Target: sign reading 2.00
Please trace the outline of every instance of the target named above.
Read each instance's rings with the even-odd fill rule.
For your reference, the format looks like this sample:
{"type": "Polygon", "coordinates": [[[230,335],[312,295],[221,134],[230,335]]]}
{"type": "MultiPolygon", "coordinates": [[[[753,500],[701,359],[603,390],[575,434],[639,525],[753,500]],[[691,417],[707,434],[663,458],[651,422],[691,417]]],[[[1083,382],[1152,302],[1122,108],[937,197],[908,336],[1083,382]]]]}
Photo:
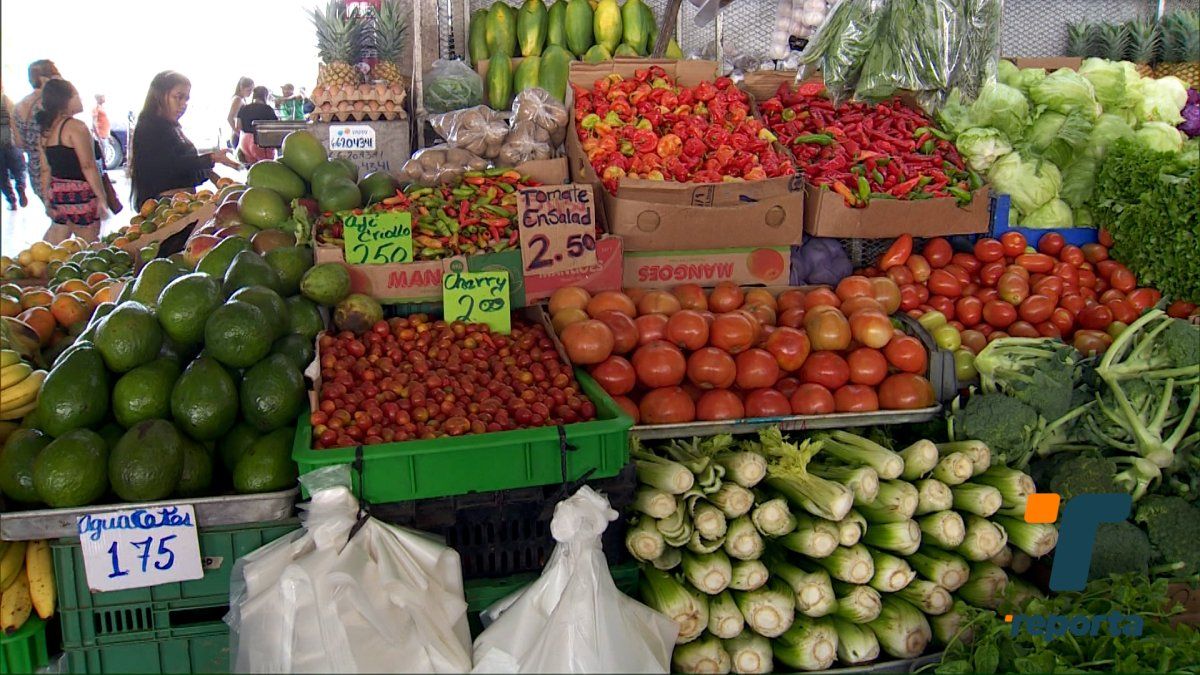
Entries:
{"type": "Polygon", "coordinates": [[[411,223],[411,214],[407,212],[394,211],[390,212],[363,214],[341,213],[344,232],[344,253],[348,264],[382,264],[411,262],[413,245],[411,223]]]}
{"type": "Polygon", "coordinates": [[[521,188],[518,199],[518,219],[523,267],[525,272],[541,276],[596,266],[596,226],[594,194],[590,185],[568,184],[521,188]]]}
{"type": "Polygon", "coordinates": [[[88,586],[92,591],[109,591],[152,586],[165,583],[203,578],[194,510],[191,505],[168,505],[81,515],[77,520],[77,529],[83,554],[88,586]]]}

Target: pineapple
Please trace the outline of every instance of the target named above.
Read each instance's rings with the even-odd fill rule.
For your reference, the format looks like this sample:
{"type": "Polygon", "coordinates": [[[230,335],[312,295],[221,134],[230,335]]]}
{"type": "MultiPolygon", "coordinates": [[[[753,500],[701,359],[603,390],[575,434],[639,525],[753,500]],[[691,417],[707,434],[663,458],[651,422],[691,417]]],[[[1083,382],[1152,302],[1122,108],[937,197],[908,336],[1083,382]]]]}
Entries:
{"type": "Polygon", "coordinates": [[[1156,76],[1161,77],[1172,75],[1179,78],[1190,87],[1200,87],[1200,13],[1190,10],[1180,10],[1164,17],[1162,24],[1163,56],[1162,61],[1155,70],[1156,76]]]}
{"type": "Polygon", "coordinates": [[[1157,53],[1160,43],[1160,34],[1157,22],[1148,18],[1138,18],[1125,23],[1125,30],[1128,40],[1126,48],[1125,59],[1134,63],[1139,74],[1143,77],[1149,77],[1153,75],[1153,68],[1150,64],[1157,60],[1157,53]]]}
{"type": "Polygon", "coordinates": [[[1098,25],[1092,56],[1098,57],[1118,62],[1124,58],[1128,38],[1124,24],[1103,23],[1098,25]]]}
{"type": "Polygon", "coordinates": [[[1087,57],[1091,55],[1094,33],[1094,26],[1086,21],[1068,25],[1068,34],[1067,55],[1074,57],[1087,57]]]}
{"type": "Polygon", "coordinates": [[[312,21],[317,30],[319,56],[322,62],[318,70],[317,87],[358,86],[362,81],[362,75],[356,66],[362,58],[366,19],[357,11],[347,11],[341,0],[331,0],[323,14],[318,8],[312,11],[312,21]]]}
{"type": "Polygon", "coordinates": [[[394,85],[402,84],[404,78],[398,63],[401,59],[407,27],[401,9],[399,0],[384,0],[375,18],[375,47],[378,59],[372,71],[372,79],[381,80],[394,85]]]}

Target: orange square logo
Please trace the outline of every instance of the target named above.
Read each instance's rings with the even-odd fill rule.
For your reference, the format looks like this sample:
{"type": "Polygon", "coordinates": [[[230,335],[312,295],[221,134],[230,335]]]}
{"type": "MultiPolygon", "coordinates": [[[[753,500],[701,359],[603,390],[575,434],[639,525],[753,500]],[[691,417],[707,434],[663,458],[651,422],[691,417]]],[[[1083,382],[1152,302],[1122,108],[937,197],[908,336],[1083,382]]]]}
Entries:
{"type": "Polygon", "coordinates": [[[1051,524],[1056,522],[1061,502],[1061,496],[1055,493],[1035,493],[1028,495],[1024,517],[1026,522],[1031,523],[1051,524]]]}

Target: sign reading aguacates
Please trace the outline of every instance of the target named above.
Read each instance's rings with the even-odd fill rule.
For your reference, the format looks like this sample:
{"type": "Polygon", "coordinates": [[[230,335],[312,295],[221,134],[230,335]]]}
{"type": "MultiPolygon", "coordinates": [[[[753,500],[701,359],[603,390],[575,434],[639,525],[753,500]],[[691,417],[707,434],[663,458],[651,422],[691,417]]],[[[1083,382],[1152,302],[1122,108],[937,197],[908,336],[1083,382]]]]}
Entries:
{"type": "Polygon", "coordinates": [[[167,505],[150,508],[137,508],[82,515],[77,518],[77,529],[89,588],[94,591],[109,591],[144,587],[203,578],[194,508],[190,505],[167,505]]]}

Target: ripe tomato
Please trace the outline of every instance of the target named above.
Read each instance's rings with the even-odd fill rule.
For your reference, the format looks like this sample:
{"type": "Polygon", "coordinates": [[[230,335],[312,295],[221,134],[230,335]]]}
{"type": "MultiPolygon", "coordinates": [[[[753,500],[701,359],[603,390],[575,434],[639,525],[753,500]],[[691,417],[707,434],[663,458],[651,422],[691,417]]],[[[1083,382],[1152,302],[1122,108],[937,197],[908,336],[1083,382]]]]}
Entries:
{"type": "Polygon", "coordinates": [[[763,349],[752,348],[738,354],[735,360],[737,369],[736,380],[737,386],[745,390],[772,386],[778,379],[780,375],[780,370],[775,358],[771,353],[763,349]]]}
{"type": "Polygon", "coordinates": [[[847,301],[839,308],[845,317],[850,317],[859,312],[865,310],[870,310],[881,313],[885,313],[882,305],[874,297],[858,296],[847,301]]]}
{"type": "Polygon", "coordinates": [[[1055,309],[1055,303],[1047,296],[1038,294],[1034,294],[1027,297],[1019,306],[1018,312],[1021,319],[1032,324],[1040,323],[1048,320],[1055,309]]]}
{"type": "Polygon", "coordinates": [[[1080,267],[1085,261],[1085,257],[1081,249],[1076,246],[1068,244],[1061,249],[1058,255],[1059,259],[1075,267],[1080,267]]]}
{"type": "Polygon", "coordinates": [[[836,412],[871,412],[879,409],[879,401],[875,391],[872,387],[858,384],[848,384],[839,388],[834,392],[835,408],[836,412]]]}
{"type": "Polygon", "coordinates": [[[1080,267],[1079,272],[1079,284],[1081,288],[1096,288],[1098,279],[1094,272],[1088,269],[1080,267]]]}
{"type": "Polygon", "coordinates": [[[1121,266],[1120,262],[1110,259],[1106,259],[1095,264],[1095,270],[1101,279],[1108,280],[1115,269],[1121,266]]]}
{"type": "Polygon", "coordinates": [[[917,287],[913,284],[907,284],[900,287],[901,302],[900,309],[906,311],[916,308],[920,303],[917,287]]]}
{"type": "Polygon", "coordinates": [[[1025,268],[1019,265],[1013,264],[1008,264],[1005,269],[1005,274],[1013,274],[1018,276],[1028,282],[1031,281],[1031,273],[1025,268]]]}
{"type": "Polygon", "coordinates": [[[833,309],[819,312],[809,312],[805,318],[805,330],[809,338],[812,348],[816,350],[840,350],[845,349],[849,346],[852,335],[850,325],[840,311],[833,309]]]}
{"type": "Polygon", "coordinates": [[[1011,336],[1016,337],[1036,338],[1040,337],[1040,333],[1033,325],[1026,321],[1019,320],[1014,322],[1008,327],[1007,331],[1011,336]]]}
{"type": "Polygon", "coordinates": [[[1025,253],[1027,241],[1023,234],[1015,231],[1004,232],[1000,239],[1003,246],[1005,257],[1014,258],[1025,253]]]}
{"type": "Polygon", "coordinates": [[[645,394],[640,401],[639,410],[642,423],[650,424],[669,424],[690,422],[695,419],[695,404],[692,399],[683,388],[676,386],[670,386],[653,389],[645,394]]]}
{"type": "Polygon", "coordinates": [[[901,265],[890,268],[886,273],[886,278],[891,280],[898,286],[913,282],[914,280],[911,270],[907,266],[901,265]]]}
{"type": "Polygon", "coordinates": [[[632,318],[637,316],[637,308],[633,300],[624,293],[616,291],[602,291],[593,296],[587,303],[586,310],[589,316],[596,318],[600,312],[611,310],[621,312],[632,318]]]}
{"type": "Polygon", "coordinates": [[[974,254],[977,259],[983,263],[988,263],[1004,259],[1004,248],[1000,241],[992,238],[983,238],[976,241],[974,248],[974,254]]]}
{"type": "Polygon", "coordinates": [[[1127,324],[1130,324],[1137,320],[1139,312],[1128,300],[1122,299],[1114,299],[1103,304],[1111,311],[1114,320],[1127,324]]]}
{"type": "Polygon", "coordinates": [[[933,270],[927,282],[927,286],[932,294],[953,298],[959,297],[962,292],[962,282],[953,275],[945,270],[940,268],[933,270]]]}
{"type": "Polygon", "coordinates": [[[790,309],[796,308],[805,309],[805,294],[803,290],[791,288],[780,293],[776,300],[778,308],[781,312],[785,312],[790,309]]]}
{"type": "Polygon", "coordinates": [[[640,411],[636,403],[626,396],[614,396],[613,399],[616,404],[628,415],[633,418],[634,424],[638,424],[640,421],[640,411]]]}
{"type": "Polygon", "coordinates": [[[813,383],[804,383],[799,386],[790,398],[790,404],[793,415],[813,415],[834,413],[836,406],[835,401],[831,392],[823,386],[813,383]]]}
{"type": "Polygon", "coordinates": [[[1038,241],[1037,249],[1041,253],[1053,256],[1058,256],[1065,244],[1065,239],[1060,233],[1045,233],[1038,241]]]}
{"type": "Polygon", "coordinates": [[[971,274],[964,268],[955,262],[952,262],[942,269],[949,273],[958,281],[961,286],[965,286],[971,283],[971,274]]]}
{"type": "Polygon", "coordinates": [[[700,311],[708,311],[708,301],[703,289],[698,284],[683,284],[672,289],[672,293],[678,300],[682,309],[686,309],[700,311]]]}
{"type": "Polygon", "coordinates": [[[580,365],[598,364],[608,358],[612,354],[614,343],[614,337],[612,332],[606,324],[598,320],[591,319],[571,324],[564,329],[561,338],[569,359],[574,363],[580,365]]]}
{"type": "Polygon", "coordinates": [[[1140,314],[1144,310],[1155,305],[1161,299],[1161,295],[1156,289],[1148,288],[1139,288],[1128,294],[1126,298],[1140,314]]]}
{"type": "Polygon", "coordinates": [[[971,253],[957,252],[951,257],[951,265],[955,265],[969,273],[967,279],[969,283],[970,276],[976,273],[981,267],[983,263],[971,253]]]}
{"type": "Polygon", "coordinates": [[[1080,330],[1075,333],[1072,343],[1075,349],[1086,356],[1103,354],[1112,343],[1112,337],[1105,332],[1100,330],[1080,330]]]}
{"type": "Polygon", "coordinates": [[[1098,243],[1091,243],[1082,245],[1082,251],[1086,260],[1094,265],[1109,258],[1108,252],[1108,248],[1098,243]]]}
{"type": "Polygon", "coordinates": [[[925,373],[928,363],[928,358],[925,348],[917,338],[906,335],[895,335],[883,351],[888,362],[897,369],[909,373],[925,373]]]}
{"type": "Polygon", "coordinates": [[[757,336],[757,329],[750,317],[742,313],[730,312],[716,316],[710,329],[709,338],[710,345],[723,350],[731,354],[736,354],[747,349],[753,345],[757,336]]]}
{"type": "Polygon", "coordinates": [[[715,313],[719,314],[733,311],[743,305],[745,297],[740,287],[730,282],[721,282],[710,293],[708,299],[708,308],[715,313]]]}
{"type": "Polygon", "coordinates": [[[853,339],[864,346],[879,349],[887,345],[892,338],[893,328],[887,316],[881,312],[863,310],[850,317],[849,322],[853,339]]]}
{"type": "Polygon", "coordinates": [[[925,303],[930,297],[930,293],[928,289],[924,284],[921,284],[916,287],[918,298],[921,303],[925,303]]]}
{"type": "Polygon", "coordinates": [[[1106,290],[1099,296],[1098,301],[1102,304],[1107,304],[1113,300],[1125,300],[1125,294],[1116,289],[1111,288],[1106,290]]]}
{"type": "Polygon", "coordinates": [[[644,345],[656,341],[665,339],[665,330],[669,319],[665,315],[659,314],[649,314],[635,318],[634,322],[638,332],[638,345],[644,345]]]}
{"type": "Polygon", "coordinates": [[[613,310],[603,310],[596,315],[596,319],[606,324],[612,332],[614,339],[612,351],[616,354],[625,354],[631,352],[639,343],[639,332],[634,320],[624,313],[613,310]]]}
{"type": "Polygon", "coordinates": [[[1032,288],[1033,293],[1044,295],[1055,300],[1063,294],[1064,284],[1062,277],[1051,275],[1053,276],[1047,276],[1035,283],[1032,288]]]}
{"type": "Polygon", "coordinates": [[[997,286],[1000,299],[1014,306],[1019,305],[1028,297],[1030,289],[1028,281],[1016,274],[1006,273],[1000,280],[997,286]]]}
{"type": "Polygon", "coordinates": [[[760,388],[753,390],[746,394],[744,403],[746,416],[751,418],[762,417],[777,417],[792,414],[792,407],[787,397],[777,390],[769,388],[760,388]]]}
{"type": "Polygon", "coordinates": [[[961,340],[963,347],[971,351],[972,353],[977,354],[986,346],[986,336],[981,331],[968,329],[962,332],[961,336],[961,340]]]}
{"type": "Polygon", "coordinates": [[[978,297],[960,297],[955,304],[955,316],[966,326],[973,326],[979,323],[982,318],[982,313],[983,303],[978,297]]]}
{"type": "Polygon", "coordinates": [[[1007,328],[1010,325],[1017,319],[1017,312],[1015,307],[1011,304],[1002,300],[993,300],[984,304],[982,312],[982,316],[985,321],[994,328],[1001,329],[1007,328]]]}
{"type": "Polygon", "coordinates": [[[942,296],[934,296],[929,299],[928,305],[934,310],[941,313],[947,320],[955,318],[955,301],[950,298],[942,296]]]}
{"type": "Polygon", "coordinates": [[[1108,280],[1111,287],[1126,293],[1133,291],[1137,285],[1135,274],[1122,265],[1114,269],[1108,280]]]}
{"type": "Polygon", "coordinates": [[[1098,240],[1100,244],[1111,248],[1115,243],[1110,233],[1104,228],[1098,228],[1098,240]]]}
{"type": "Polygon", "coordinates": [[[639,315],[660,313],[669,316],[681,310],[681,303],[675,296],[665,291],[659,290],[649,290],[637,301],[639,315]]]}
{"type": "Polygon", "coordinates": [[[761,305],[769,307],[774,312],[778,312],[780,309],[776,299],[769,290],[761,288],[753,288],[746,291],[744,305],[748,306],[757,305],[761,305]]]}
{"type": "Polygon", "coordinates": [[[1035,326],[1040,336],[1052,338],[1062,338],[1062,333],[1056,324],[1050,321],[1045,321],[1035,326]]]}
{"type": "Polygon", "coordinates": [[[860,347],[849,354],[846,359],[849,369],[849,381],[853,383],[872,386],[878,385],[888,375],[888,361],[879,350],[864,347],[860,347]]]}
{"type": "Polygon", "coordinates": [[[1064,294],[1060,299],[1058,304],[1060,308],[1064,308],[1070,312],[1073,318],[1077,316],[1086,306],[1086,300],[1081,294],[1064,294]]]}
{"type": "Polygon", "coordinates": [[[601,387],[609,394],[615,396],[627,394],[634,389],[637,379],[637,374],[632,364],[626,359],[620,356],[612,355],[604,361],[592,367],[589,372],[601,387]]]}
{"type": "Polygon", "coordinates": [[[954,252],[950,244],[945,238],[938,237],[927,240],[922,250],[922,254],[932,268],[937,269],[949,264],[954,252]]]}
{"type": "Polygon", "coordinates": [[[826,287],[820,287],[808,291],[805,295],[805,308],[810,311],[817,306],[840,307],[842,300],[833,290],[826,287]]]}
{"type": "Polygon", "coordinates": [[[934,405],[934,397],[932,385],[927,379],[922,376],[911,373],[896,373],[885,379],[878,388],[878,398],[880,406],[884,409],[896,410],[925,408],[934,405]]]}
{"type": "Polygon", "coordinates": [[[1087,330],[1097,330],[1102,331],[1108,328],[1114,319],[1113,311],[1106,306],[1097,304],[1085,308],[1080,312],[1077,318],[1080,327],[1087,330]]]}
{"type": "Polygon", "coordinates": [[[775,329],[766,340],[765,349],[772,354],[781,370],[789,373],[799,369],[803,364],[811,350],[810,341],[805,333],[790,327],[780,327],[775,329]]]}
{"type": "Polygon", "coordinates": [[[694,351],[703,347],[708,343],[709,335],[709,324],[699,312],[692,310],[680,310],[670,316],[665,328],[665,339],[680,348],[689,351],[694,351]]]}
{"type": "Polygon", "coordinates": [[[835,292],[837,296],[843,303],[848,300],[854,297],[873,297],[870,281],[867,277],[859,275],[852,275],[842,279],[837,285],[835,292]]]}
{"type": "Polygon", "coordinates": [[[799,328],[803,326],[804,318],[806,314],[806,309],[802,306],[800,307],[792,307],[785,310],[778,316],[777,325],[793,328],[799,328]]]}
{"type": "Polygon", "coordinates": [[[813,351],[798,372],[799,377],[802,382],[819,384],[831,390],[841,386],[849,380],[849,366],[845,359],[833,351],[813,351]]]}
{"type": "Polygon", "coordinates": [[[900,293],[897,283],[887,278],[875,278],[870,281],[874,299],[879,302],[882,307],[885,314],[892,314],[898,310],[900,302],[900,293]]]}
{"type": "Polygon", "coordinates": [[[925,282],[928,278],[932,269],[927,259],[921,255],[911,255],[905,265],[911,270],[913,276],[914,282],[920,284],[925,282]]]}
{"type": "Polygon", "coordinates": [[[681,383],[687,369],[687,362],[682,352],[674,345],[664,341],[656,341],[640,347],[634,352],[631,361],[640,382],[647,387],[651,388],[675,386],[681,383]]]}
{"type": "Polygon", "coordinates": [[[697,420],[708,421],[741,419],[746,416],[742,400],[737,394],[727,389],[715,389],[704,392],[695,404],[697,420]]]}
{"type": "Polygon", "coordinates": [[[1052,271],[1057,262],[1051,256],[1039,253],[1023,254],[1016,257],[1015,263],[1023,267],[1032,273],[1048,273],[1052,271]]]}
{"type": "Polygon", "coordinates": [[[1196,310],[1196,305],[1187,301],[1179,300],[1175,300],[1169,304],[1167,311],[1168,315],[1174,318],[1186,318],[1193,314],[1196,310]]]}
{"type": "Polygon", "coordinates": [[[982,286],[989,287],[994,287],[1004,273],[1006,266],[1002,261],[995,261],[982,266],[979,272],[979,282],[982,286]]]}
{"type": "Polygon", "coordinates": [[[705,347],[691,354],[687,360],[687,374],[689,381],[702,389],[719,389],[731,387],[735,381],[736,373],[736,363],[733,357],[726,352],[714,347],[705,347]]]}

